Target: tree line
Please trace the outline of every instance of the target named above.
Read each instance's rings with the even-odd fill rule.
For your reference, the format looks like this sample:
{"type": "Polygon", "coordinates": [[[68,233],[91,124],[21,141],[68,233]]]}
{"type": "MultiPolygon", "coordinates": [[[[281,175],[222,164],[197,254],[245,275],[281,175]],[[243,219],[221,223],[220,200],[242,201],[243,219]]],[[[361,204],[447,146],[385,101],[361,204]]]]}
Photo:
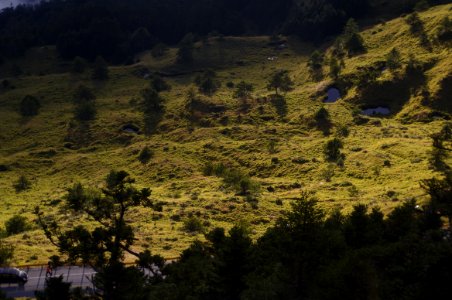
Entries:
{"type": "MultiPolygon", "coordinates": [[[[169,0],[165,1],[155,0],[69,0],[65,1],[53,0],[46,1],[35,7],[20,6],[14,9],[9,8],[0,13],[0,57],[10,57],[23,54],[30,47],[42,45],[56,45],[61,56],[67,60],[79,56],[93,61],[97,56],[102,56],[112,62],[119,63],[131,62],[134,54],[157,45],[166,44],[177,44],[189,31],[199,37],[214,33],[228,35],[259,34],[274,34],[278,33],[295,34],[306,40],[322,41],[326,36],[337,34],[349,18],[359,18],[372,12],[371,0],[227,0],[169,0]]],[[[401,12],[412,9],[417,0],[398,0],[401,12]]],[[[432,5],[443,0],[431,0],[432,5]]]]}

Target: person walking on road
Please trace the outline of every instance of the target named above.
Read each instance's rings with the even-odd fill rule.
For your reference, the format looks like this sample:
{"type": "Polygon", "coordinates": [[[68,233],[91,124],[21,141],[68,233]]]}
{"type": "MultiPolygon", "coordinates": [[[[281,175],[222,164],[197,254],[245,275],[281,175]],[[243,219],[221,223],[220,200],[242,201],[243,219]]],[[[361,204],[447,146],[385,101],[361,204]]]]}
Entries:
{"type": "Polygon", "coordinates": [[[49,261],[47,266],[46,273],[46,277],[51,277],[53,272],[53,270],[51,262],[49,261]]]}

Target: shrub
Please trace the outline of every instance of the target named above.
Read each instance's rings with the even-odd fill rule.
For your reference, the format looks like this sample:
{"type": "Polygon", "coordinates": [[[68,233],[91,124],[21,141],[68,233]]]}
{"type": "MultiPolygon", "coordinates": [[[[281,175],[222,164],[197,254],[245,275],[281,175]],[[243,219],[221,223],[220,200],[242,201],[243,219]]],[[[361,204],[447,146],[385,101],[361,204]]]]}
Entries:
{"type": "Polygon", "coordinates": [[[29,226],[25,217],[17,215],[15,215],[5,222],[5,228],[8,236],[9,236],[17,234],[24,232],[28,230],[29,226]]]}
{"type": "Polygon", "coordinates": [[[322,107],[315,113],[314,118],[318,125],[319,124],[323,124],[329,122],[330,122],[330,116],[328,111],[323,107],[322,107]]]}
{"type": "Polygon", "coordinates": [[[202,221],[198,218],[194,216],[192,216],[183,221],[183,229],[188,232],[193,233],[199,233],[204,231],[204,227],[202,221]]]}
{"type": "Polygon", "coordinates": [[[389,69],[389,70],[393,71],[400,68],[401,66],[401,56],[399,51],[395,48],[393,48],[386,56],[386,65],[389,69]]]}
{"type": "Polygon", "coordinates": [[[330,164],[328,166],[321,171],[321,177],[327,182],[331,182],[331,180],[335,174],[335,170],[334,165],[330,164]]]}
{"type": "Polygon", "coordinates": [[[41,106],[40,102],[36,97],[29,95],[28,95],[24,97],[20,103],[20,105],[19,109],[22,116],[28,117],[37,115],[41,106]]]}
{"type": "Polygon", "coordinates": [[[232,87],[233,89],[235,85],[234,82],[230,81],[226,83],[226,85],[227,87],[232,89],[232,87]]]}
{"type": "Polygon", "coordinates": [[[239,99],[246,99],[251,97],[252,93],[254,90],[254,86],[251,84],[244,81],[241,81],[241,82],[237,84],[236,89],[234,92],[233,97],[239,99]]]}
{"type": "Polygon", "coordinates": [[[344,148],[341,140],[337,138],[333,138],[335,139],[330,140],[325,144],[324,151],[325,156],[327,160],[332,161],[338,161],[340,157],[341,158],[343,159],[343,155],[340,150],[340,149],[344,148]]]}
{"type": "Polygon", "coordinates": [[[97,113],[97,110],[94,102],[84,102],[79,104],[75,107],[75,109],[74,114],[76,119],[80,121],[89,121],[94,119],[97,113]]]}
{"type": "Polygon", "coordinates": [[[350,133],[350,132],[349,128],[345,125],[340,126],[337,130],[337,135],[341,137],[348,137],[350,133]]]}
{"type": "Polygon", "coordinates": [[[208,70],[201,75],[197,76],[195,80],[195,83],[198,87],[199,92],[209,96],[212,96],[221,86],[221,82],[215,78],[217,77],[216,72],[212,71],[213,70],[208,70]]]}
{"type": "Polygon", "coordinates": [[[143,148],[139,154],[138,159],[142,164],[144,164],[148,163],[150,159],[154,156],[154,152],[148,147],[147,146],[143,148]]]}
{"type": "Polygon", "coordinates": [[[18,179],[13,185],[14,188],[17,193],[24,191],[31,188],[31,182],[23,175],[21,175],[18,179]]]}

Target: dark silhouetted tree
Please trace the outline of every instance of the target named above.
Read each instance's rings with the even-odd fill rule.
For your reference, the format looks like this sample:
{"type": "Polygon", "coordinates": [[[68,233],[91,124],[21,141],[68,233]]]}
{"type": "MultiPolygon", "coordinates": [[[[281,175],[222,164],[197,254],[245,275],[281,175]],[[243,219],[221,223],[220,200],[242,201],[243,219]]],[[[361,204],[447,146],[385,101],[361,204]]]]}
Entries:
{"type": "Polygon", "coordinates": [[[79,262],[92,266],[97,272],[93,282],[96,288],[102,291],[102,299],[146,299],[148,280],[159,280],[159,273],[154,272],[156,266],[162,268],[163,261],[160,257],[152,256],[148,251],[145,257],[142,253],[131,250],[135,240],[133,226],[127,221],[130,210],[136,207],[153,208],[153,203],[150,198],[151,192],[147,187],[139,190],[134,187],[135,180],[131,178],[127,172],[123,171],[116,172],[112,170],[106,179],[105,188],[96,193],[91,193],[82,188],[71,196],[66,198],[67,207],[71,209],[77,208],[75,212],[85,215],[98,226],[94,228],[88,228],[83,225],[78,225],[70,229],[64,230],[60,228],[57,222],[45,218],[38,206],[35,211],[38,218],[38,222],[43,229],[46,236],[71,263],[79,262]],[[138,269],[134,267],[126,267],[123,262],[125,253],[135,256],[138,260],[140,265],[149,269],[153,274],[152,278],[148,278],[138,269]],[[146,261],[141,260],[146,257],[146,261]]]}

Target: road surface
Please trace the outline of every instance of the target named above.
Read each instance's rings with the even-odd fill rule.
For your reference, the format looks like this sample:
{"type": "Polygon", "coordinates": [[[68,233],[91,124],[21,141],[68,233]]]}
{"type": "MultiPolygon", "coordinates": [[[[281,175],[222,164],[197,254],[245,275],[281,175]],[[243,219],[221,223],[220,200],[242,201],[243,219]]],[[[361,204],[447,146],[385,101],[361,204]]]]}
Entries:
{"type": "MultiPolygon", "coordinates": [[[[25,285],[21,286],[17,284],[0,284],[0,289],[7,294],[8,297],[34,297],[34,292],[37,290],[43,291],[45,286],[46,265],[41,267],[22,268],[28,275],[28,281],[25,285]]],[[[67,266],[57,268],[54,272],[54,276],[58,276],[63,275],[64,281],[70,282],[72,287],[93,288],[90,279],[95,273],[93,269],[89,267],[67,266]]]]}

